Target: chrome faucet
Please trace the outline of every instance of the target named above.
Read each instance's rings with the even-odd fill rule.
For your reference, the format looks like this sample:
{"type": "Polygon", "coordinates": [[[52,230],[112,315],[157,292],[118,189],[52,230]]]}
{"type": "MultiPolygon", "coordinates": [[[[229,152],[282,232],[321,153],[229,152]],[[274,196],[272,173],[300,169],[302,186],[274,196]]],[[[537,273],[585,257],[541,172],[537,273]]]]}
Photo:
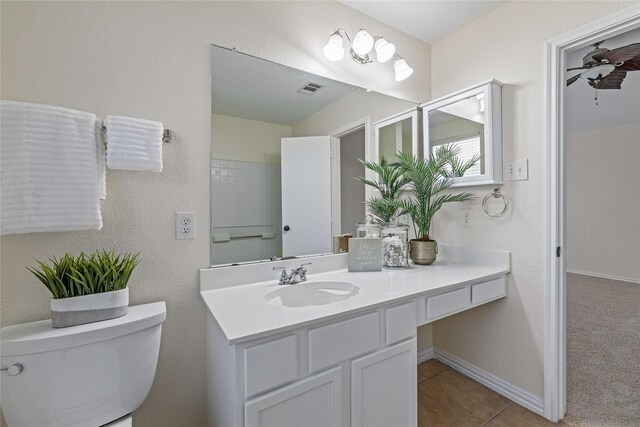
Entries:
{"type": "Polygon", "coordinates": [[[281,270],[279,281],[280,285],[294,284],[306,281],[307,269],[303,266],[313,264],[311,263],[303,263],[297,268],[292,269],[290,273],[288,274],[285,267],[280,266],[278,267],[273,267],[273,270],[276,271],[281,270]]]}

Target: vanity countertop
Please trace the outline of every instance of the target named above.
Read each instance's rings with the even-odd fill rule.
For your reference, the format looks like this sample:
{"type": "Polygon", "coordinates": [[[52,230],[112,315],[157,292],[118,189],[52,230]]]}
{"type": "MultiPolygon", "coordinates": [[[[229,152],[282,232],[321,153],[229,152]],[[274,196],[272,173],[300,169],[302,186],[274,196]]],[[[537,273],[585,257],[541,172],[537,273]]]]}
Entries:
{"type": "MultiPolygon", "coordinates": [[[[359,293],[347,299],[324,305],[300,307],[275,306],[267,303],[264,296],[283,287],[277,283],[277,274],[270,269],[277,265],[285,265],[288,269],[301,263],[299,259],[284,264],[268,263],[262,266],[247,266],[248,269],[261,269],[263,273],[260,277],[274,277],[267,281],[251,283],[251,275],[242,270],[243,266],[229,267],[201,270],[201,295],[208,309],[215,318],[231,345],[304,326],[308,324],[415,298],[439,293],[453,287],[494,279],[506,275],[510,270],[510,256],[508,252],[498,251],[478,251],[441,245],[441,253],[446,252],[449,257],[441,256],[433,265],[425,266],[411,265],[409,269],[399,270],[384,270],[380,272],[350,272],[344,267],[329,271],[317,272],[321,267],[310,266],[307,281],[340,281],[349,282],[359,287],[359,293]],[[230,286],[212,285],[211,281],[227,281],[230,275],[244,276],[246,285],[237,283],[230,286]]],[[[347,255],[333,256],[333,266],[346,266],[347,255]]],[[[326,259],[319,262],[328,263],[325,256],[304,262],[326,259]]]]}

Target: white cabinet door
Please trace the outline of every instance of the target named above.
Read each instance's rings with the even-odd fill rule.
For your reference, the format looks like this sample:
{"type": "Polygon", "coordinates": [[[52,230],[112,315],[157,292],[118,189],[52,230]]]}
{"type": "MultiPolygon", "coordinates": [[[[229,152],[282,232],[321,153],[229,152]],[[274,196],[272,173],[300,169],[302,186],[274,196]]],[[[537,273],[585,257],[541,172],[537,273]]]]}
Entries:
{"type": "Polygon", "coordinates": [[[416,340],[412,339],[373,354],[363,357],[352,362],[352,427],[415,427],[417,423],[417,359],[416,340]]]}
{"type": "Polygon", "coordinates": [[[342,418],[342,376],[341,367],[337,367],[323,373],[309,377],[256,398],[245,402],[245,427],[336,427],[340,426],[342,418]]]}

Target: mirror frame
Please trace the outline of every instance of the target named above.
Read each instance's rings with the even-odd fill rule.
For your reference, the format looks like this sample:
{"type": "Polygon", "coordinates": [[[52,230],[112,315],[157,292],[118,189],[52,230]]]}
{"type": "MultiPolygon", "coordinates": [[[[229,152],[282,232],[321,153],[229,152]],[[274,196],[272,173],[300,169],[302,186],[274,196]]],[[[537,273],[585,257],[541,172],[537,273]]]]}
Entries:
{"type": "Polygon", "coordinates": [[[373,158],[366,160],[378,163],[380,160],[380,129],[387,126],[404,121],[409,118],[413,121],[411,122],[412,136],[412,153],[415,155],[422,156],[423,144],[421,144],[422,131],[423,131],[421,124],[422,114],[422,108],[418,106],[378,121],[374,123],[375,143],[373,158]]]}
{"type": "Polygon", "coordinates": [[[481,175],[455,178],[451,187],[460,187],[503,184],[502,143],[502,83],[496,80],[492,80],[481,83],[445,96],[421,105],[423,113],[424,155],[427,156],[431,151],[431,146],[429,138],[429,112],[479,94],[484,94],[485,98],[484,125],[484,152],[480,153],[484,161],[485,173],[481,175]]]}

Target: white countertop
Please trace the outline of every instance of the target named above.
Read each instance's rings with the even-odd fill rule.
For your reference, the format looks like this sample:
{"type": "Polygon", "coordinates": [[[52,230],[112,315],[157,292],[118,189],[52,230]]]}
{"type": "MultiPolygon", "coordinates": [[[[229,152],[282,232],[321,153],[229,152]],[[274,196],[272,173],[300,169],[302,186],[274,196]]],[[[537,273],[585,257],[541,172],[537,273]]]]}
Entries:
{"type": "MultiPolygon", "coordinates": [[[[270,269],[280,263],[269,263],[265,266],[237,266],[229,268],[201,270],[201,295],[208,309],[215,318],[231,345],[279,332],[298,328],[320,320],[328,320],[332,318],[418,297],[442,292],[448,288],[488,280],[502,276],[510,271],[509,253],[500,251],[475,251],[441,245],[441,252],[449,252],[449,259],[442,256],[431,266],[412,265],[408,270],[384,270],[380,272],[348,272],[346,268],[315,273],[311,265],[309,269],[308,281],[347,281],[359,287],[359,293],[345,300],[319,306],[291,307],[269,305],[263,297],[267,294],[283,287],[277,283],[277,275],[270,269]],[[212,285],[211,281],[234,280],[229,277],[236,275],[247,277],[247,270],[254,268],[262,269],[260,277],[272,277],[267,281],[243,284],[237,283],[226,287],[222,284],[212,285]]],[[[345,265],[346,255],[333,258],[334,265],[345,265]]],[[[301,260],[294,260],[286,263],[287,268],[298,265],[301,260]]]]}

